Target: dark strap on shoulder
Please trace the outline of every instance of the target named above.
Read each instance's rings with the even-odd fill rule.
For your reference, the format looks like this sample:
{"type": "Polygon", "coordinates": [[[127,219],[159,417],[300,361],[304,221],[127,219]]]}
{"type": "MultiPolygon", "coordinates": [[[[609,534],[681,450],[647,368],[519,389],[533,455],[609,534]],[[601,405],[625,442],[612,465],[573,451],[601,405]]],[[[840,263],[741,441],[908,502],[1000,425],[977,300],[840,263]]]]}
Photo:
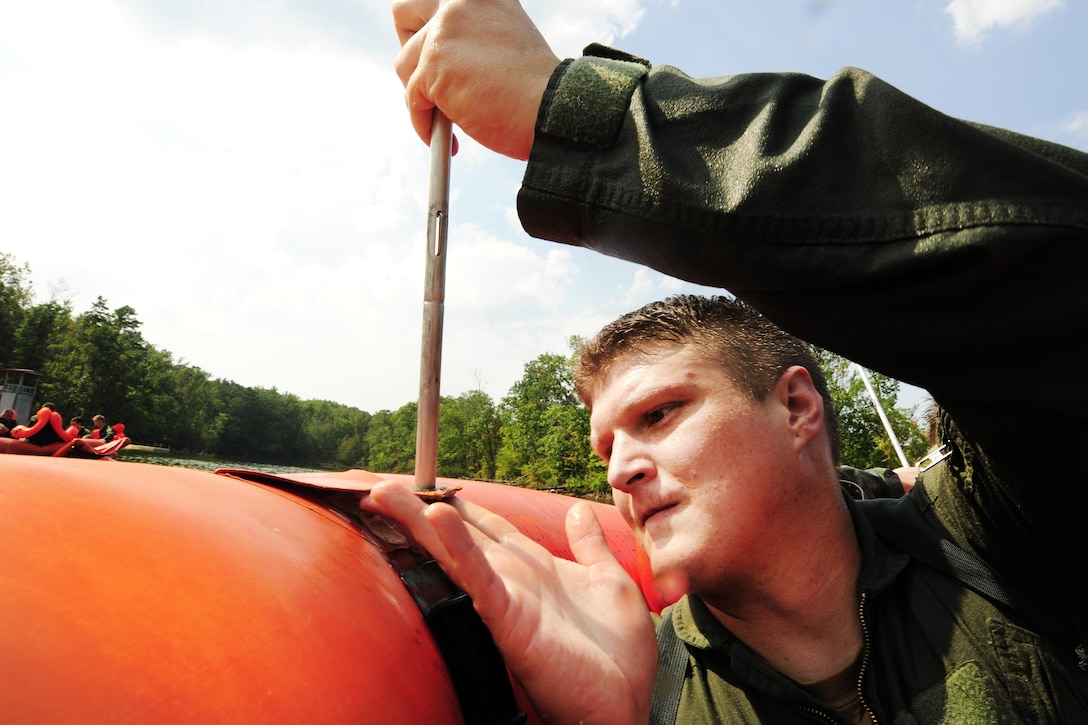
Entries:
{"type": "Polygon", "coordinates": [[[958,546],[927,523],[917,503],[911,495],[898,499],[876,499],[859,502],[878,535],[889,543],[927,565],[949,574],[979,594],[1014,611],[1035,631],[1059,644],[1062,650],[1073,654],[1074,659],[1082,670],[1088,670],[1088,648],[1083,626],[1078,626],[1072,618],[1063,616],[1054,606],[1031,594],[958,546]]]}
{"type": "Polygon", "coordinates": [[[689,662],[687,651],[683,643],[675,633],[672,620],[672,609],[668,608],[663,614],[656,630],[659,650],[659,662],[649,721],[649,725],[671,725],[675,723],[684,682],[689,662]]]}

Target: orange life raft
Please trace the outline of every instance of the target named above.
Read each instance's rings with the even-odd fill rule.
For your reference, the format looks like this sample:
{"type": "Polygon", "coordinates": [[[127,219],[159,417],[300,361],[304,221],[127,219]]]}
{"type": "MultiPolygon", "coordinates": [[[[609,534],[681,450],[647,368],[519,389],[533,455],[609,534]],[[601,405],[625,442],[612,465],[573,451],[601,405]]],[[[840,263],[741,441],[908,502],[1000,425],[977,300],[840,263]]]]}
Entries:
{"type": "MultiPolygon", "coordinates": [[[[453,677],[416,601],[357,508],[359,494],[381,478],[398,478],[411,487],[410,477],[380,476],[362,471],[292,475],[285,478],[243,471],[206,472],[127,462],[105,464],[78,459],[13,456],[4,461],[0,500],[0,707],[5,722],[455,723],[464,721],[453,677]]],[[[439,479],[438,486],[462,486],[459,496],[499,512],[558,555],[570,557],[562,522],[572,498],[495,484],[439,479]]],[[[635,580],[642,583],[651,609],[662,606],[630,533],[612,506],[596,505],[611,548],[635,580]]],[[[531,707],[514,685],[519,707],[537,722],[531,707]]]]}
{"type": "Polygon", "coordinates": [[[0,438],[0,453],[42,456],[94,458],[115,458],[121,449],[130,443],[130,438],[123,436],[124,426],[119,423],[115,428],[115,437],[108,442],[92,439],[83,439],[76,436],[63,426],[63,420],[60,414],[44,406],[37,412],[35,425],[17,425],[11,431],[11,438],[0,438]],[[50,425],[59,437],[59,441],[42,445],[37,445],[26,440],[43,429],[50,425]]]}
{"type": "Polygon", "coordinates": [[[18,439],[28,439],[50,425],[62,442],[66,442],[75,438],[64,428],[62,416],[50,408],[44,406],[37,411],[34,424],[29,426],[25,425],[17,425],[11,431],[11,437],[18,439]]]}

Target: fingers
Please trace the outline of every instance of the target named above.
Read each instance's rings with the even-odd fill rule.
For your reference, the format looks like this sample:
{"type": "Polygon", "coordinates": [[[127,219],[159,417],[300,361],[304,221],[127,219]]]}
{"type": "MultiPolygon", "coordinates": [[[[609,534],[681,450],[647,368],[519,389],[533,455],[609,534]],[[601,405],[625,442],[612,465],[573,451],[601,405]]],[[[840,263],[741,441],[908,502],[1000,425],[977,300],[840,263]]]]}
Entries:
{"type": "Polygon", "coordinates": [[[408,96],[407,103],[412,126],[419,137],[425,144],[429,145],[433,126],[434,105],[429,103],[423,96],[417,95],[408,96]]]}
{"type": "Polygon", "coordinates": [[[400,483],[386,482],[374,486],[368,495],[361,500],[362,507],[393,519],[407,528],[417,543],[428,551],[449,573],[466,567],[466,560],[471,565],[481,561],[490,547],[517,537],[519,545],[535,547],[535,543],[525,537],[518,528],[502,517],[477,505],[455,497],[445,504],[427,505],[400,483]]]}
{"type": "Polygon", "coordinates": [[[438,0],[395,0],[392,5],[392,11],[395,27],[399,41],[403,45],[428,22],[437,10],[438,6],[438,0]]]}
{"type": "Polygon", "coordinates": [[[566,528],[569,544],[576,561],[584,565],[590,566],[601,563],[616,563],[615,557],[608,545],[598,518],[588,503],[581,501],[572,506],[568,511],[566,519],[566,528]]]}
{"type": "Polygon", "coordinates": [[[465,522],[460,513],[451,505],[436,505],[428,508],[426,515],[442,542],[444,555],[436,559],[453,582],[470,596],[478,613],[493,631],[501,622],[501,616],[506,611],[508,598],[506,585],[488,558],[488,551],[497,544],[489,537],[465,522]]]}
{"type": "MultiPolygon", "coordinates": [[[[394,62],[394,69],[405,88],[405,102],[409,112],[412,125],[417,134],[424,143],[430,143],[433,126],[433,116],[437,105],[431,94],[431,89],[424,79],[420,63],[423,44],[427,41],[428,32],[415,32],[402,39],[403,47],[394,62]]],[[[458,140],[455,135],[452,140],[451,153],[456,156],[459,147],[458,140]]]]}
{"type": "Polygon", "coordinates": [[[391,482],[376,484],[367,496],[363,496],[360,502],[361,507],[392,519],[406,527],[417,542],[439,561],[449,557],[436,530],[426,515],[427,505],[402,485],[391,482]]]}
{"type": "Polygon", "coordinates": [[[394,62],[394,68],[405,89],[405,102],[409,112],[412,125],[420,139],[429,144],[432,131],[433,115],[436,105],[430,96],[429,84],[422,78],[421,57],[428,36],[427,25],[438,8],[438,0],[396,0],[393,5],[394,23],[402,48],[394,62]]]}
{"type": "Polygon", "coordinates": [[[394,68],[405,89],[405,102],[409,111],[411,123],[417,134],[427,144],[430,140],[435,103],[426,93],[427,88],[421,81],[420,57],[423,44],[426,40],[427,33],[425,32],[415,33],[403,40],[403,46],[394,63],[394,68]]]}
{"type": "Polygon", "coordinates": [[[418,67],[423,44],[426,38],[426,33],[414,34],[402,43],[402,47],[394,61],[394,69],[403,85],[407,88],[413,75],[418,67]]]}
{"type": "Polygon", "coordinates": [[[368,510],[388,516],[408,528],[415,540],[431,554],[454,583],[471,597],[482,618],[490,625],[500,622],[507,605],[506,585],[488,560],[488,551],[499,544],[496,540],[518,530],[500,517],[474,505],[455,499],[456,505],[438,504],[428,505],[419,500],[411,491],[396,483],[382,483],[374,487],[360,502],[368,510]]]}
{"type": "Polygon", "coordinates": [[[394,66],[405,89],[405,99],[414,131],[426,143],[430,142],[434,109],[441,110],[461,131],[495,152],[526,160],[532,147],[539,105],[553,71],[559,61],[517,0],[474,2],[466,0],[395,0],[393,7],[394,23],[402,47],[394,66]]]}
{"type": "Polygon", "coordinates": [[[514,536],[521,536],[520,530],[500,515],[494,513],[489,510],[478,505],[460,498],[454,498],[451,502],[461,516],[464,521],[477,529],[488,537],[496,541],[501,541],[514,536]]]}

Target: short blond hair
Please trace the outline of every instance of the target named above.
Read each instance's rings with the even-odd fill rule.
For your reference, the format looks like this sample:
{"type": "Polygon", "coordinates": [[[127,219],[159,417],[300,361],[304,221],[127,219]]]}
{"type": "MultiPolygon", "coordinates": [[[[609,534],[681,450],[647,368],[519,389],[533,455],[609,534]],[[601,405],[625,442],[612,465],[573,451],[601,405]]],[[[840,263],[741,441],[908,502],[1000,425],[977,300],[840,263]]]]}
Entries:
{"type": "Polygon", "coordinates": [[[841,442],[839,429],[825,376],[810,346],[805,342],[782,330],[753,308],[738,300],[723,296],[679,295],[648,304],[619,318],[606,326],[591,339],[582,343],[575,356],[573,371],[576,390],[582,401],[590,408],[597,389],[617,361],[629,354],[649,351],[663,342],[689,346],[707,358],[718,362],[732,378],[740,391],[755,401],[763,401],[789,367],[798,365],[807,369],[818,392],[824,399],[824,417],[833,457],[837,465],[841,456],[841,442]]]}

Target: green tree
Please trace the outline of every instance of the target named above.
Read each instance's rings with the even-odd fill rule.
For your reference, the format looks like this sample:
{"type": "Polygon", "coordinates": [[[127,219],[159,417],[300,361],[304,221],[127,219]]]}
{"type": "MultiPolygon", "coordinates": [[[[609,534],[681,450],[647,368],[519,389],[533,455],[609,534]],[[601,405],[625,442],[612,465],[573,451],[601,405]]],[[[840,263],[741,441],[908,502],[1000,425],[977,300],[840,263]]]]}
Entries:
{"type": "Polygon", "coordinates": [[[354,431],[339,440],[332,459],[324,458],[316,460],[314,464],[330,462],[339,467],[348,468],[366,468],[369,455],[369,446],[367,441],[366,434],[369,428],[370,414],[360,410],[351,426],[354,431]]]}
{"type": "MultiPolygon", "coordinates": [[[[52,400],[65,416],[103,414],[112,422],[126,422],[126,431],[138,441],[163,445],[176,450],[213,452],[234,458],[348,466],[365,466],[369,451],[366,435],[371,415],[358,409],[325,401],[301,401],[295,396],[258,388],[248,388],[229,381],[213,380],[202,369],[174,361],[171,354],[144,341],[135,310],[127,305],[111,311],[102,296],[87,311],[73,318],[70,301],[52,301],[32,307],[28,265],[19,265],[10,254],[0,254],[0,365],[33,368],[44,375],[37,401],[52,400]]],[[[414,442],[400,458],[413,456],[414,442]]]]}
{"type": "Polygon", "coordinates": [[[14,335],[11,364],[42,372],[51,356],[50,346],[70,331],[73,321],[70,303],[52,301],[30,307],[25,313],[14,335]]]}
{"type": "Polygon", "coordinates": [[[126,362],[130,368],[127,394],[124,398],[123,414],[115,417],[115,422],[124,422],[126,426],[126,435],[142,442],[160,444],[171,436],[171,430],[176,421],[177,409],[186,402],[176,398],[172,388],[174,364],[172,354],[146,343],[126,362]]]}
{"type": "Polygon", "coordinates": [[[210,428],[213,435],[212,452],[219,456],[252,460],[287,462],[295,459],[302,436],[302,413],[299,399],[293,395],[280,393],[275,389],[245,387],[232,381],[218,380],[219,396],[219,412],[210,428]]]}
{"type": "Polygon", "coordinates": [[[413,473],[415,469],[416,430],[418,411],[418,403],[412,402],[406,404],[394,412],[380,411],[371,418],[366,437],[369,453],[367,468],[375,472],[402,473],[413,473]]]}
{"type": "Polygon", "coordinates": [[[157,443],[174,450],[190,452],[205,452],[213,449],[213,424],[219,413],[218,388],[206,372],[198,367],[182,364],[172,364],[162,382],[161,393],[153,404],[151,410],[159,420],[158,435],[149,434],[144,440],[157,443]]]}
{"type": "Polygon", "coordinates": [[[454,398],[442,397],[440,407],[438,453],[438,475],[457,478],[494,479],[496,472],[496,457],[501,441],[501,421],[497,410],[490,396],[479,390],[473,390],[454,398]]]}
{"type": "Polygon", "coordinates": [[[0,367],[28,367],[14,356],[14,343],[17,331],[21,325],[26,311],[30,305],[32,296],[32,288],[29,280],[30,270],[26,263],[19,265],[11,254],[0,253],[0,367]]]}
{"type": "Polygon", "coordinates": [[[367,434],[372,416],[367,412],[354,407],[344,406],[344,416],[340,425],[340,433],[333,458],[323,457],[317,462],[331,462],[340,467],[365,468],[369,455],[369,446],[367,442],[367,434]]]}
{"type": "Polygon", "coordinates": [[[582,406],[575,393],[569,358],[554,354],[543,354],[525,365],[523,377],[515,383],[501,405],[503,443],[498,455],[497,474],[499,478],[514,479],[531,487],[556,488],[582,492],[601,488],[603,481],[602,469],[594,460],[588,446],[588,411],[582,406]]]}
{"type": "Polygon", "coordinates": [[[582,405],[559,404],[551,406],[544,415],[549,430],[540,442],[538,464],[538,474],[541,479],[555,482],[555,487],[564,489],[569,493],[596,498],[608,497],[610,490],[607,480],[607,466],[591,449],[589,443],[590,424],[588,410],[582,405]]]}
{"type": "Polygon", "coordinates": [[[302,402],[303,420],[303,443],[300,460],[304,460],[310,465],[333,464],[339,467],[365,467],[368,454],[366,435],[371,417],[368,413],[352,407],[329,401],[319,400],[311,400],[302,402]]]}
{"type": "MultiPolygon", "coordinates": [[[[902,465],[860,377],[852,370],[854,364],[842,357],[821,349],[813,348],[827,379],[834,409],[839,420],[842,440],[842,462],[859,468],[882,467],[894,468],[902,465]]],[[[874,372],[868,372],[870,381],[904,453],[910,463],[920,459],[928,448],[928,435],[912,416],[912,411],[902,409],[898,403],[899,381],[874,372]]]]}
{"type": "Polygon", "coordinates": [[[153,368],[161,370],[161,364],[157,367],[149,365],[148,356],[156,354],[139,332],[140,323],[133,308],[125,305],[111,312],[104,298],[99,297],[89,310],[75,318],[49,347],[42,370],[43,376],[40,398],[54,401],[65,415],[102,413],[110,421],[147,422],[152,414],[143,395],[149,384],[148,375],[153,368]]]}

